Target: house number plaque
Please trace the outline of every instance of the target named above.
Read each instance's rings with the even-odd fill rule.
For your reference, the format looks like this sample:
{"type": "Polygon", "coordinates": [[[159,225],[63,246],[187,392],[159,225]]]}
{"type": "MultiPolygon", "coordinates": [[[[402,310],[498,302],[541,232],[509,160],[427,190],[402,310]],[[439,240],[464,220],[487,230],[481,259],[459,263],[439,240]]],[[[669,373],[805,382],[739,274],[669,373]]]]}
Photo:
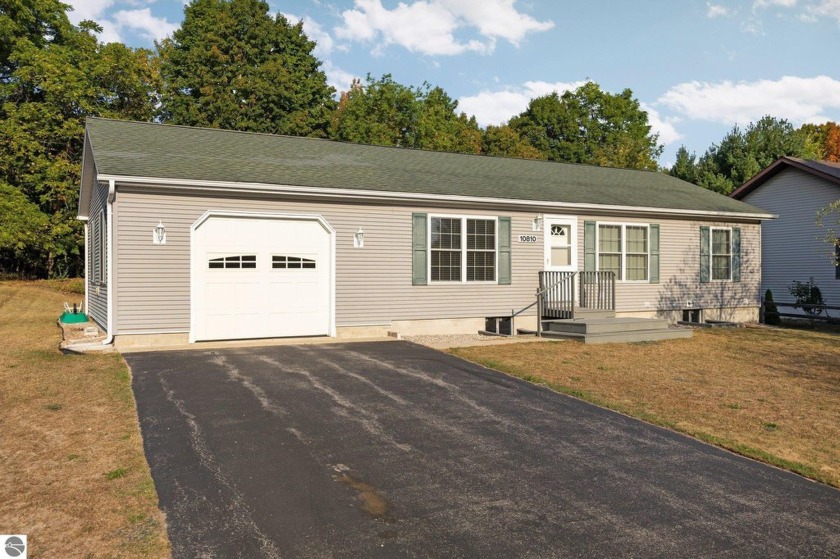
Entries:
{"type": "Polygon", "coordinates": [[[536,243],[538,238],[534,235],[520,235],[519,238],[519,242],[522,243],[536,243]]]}

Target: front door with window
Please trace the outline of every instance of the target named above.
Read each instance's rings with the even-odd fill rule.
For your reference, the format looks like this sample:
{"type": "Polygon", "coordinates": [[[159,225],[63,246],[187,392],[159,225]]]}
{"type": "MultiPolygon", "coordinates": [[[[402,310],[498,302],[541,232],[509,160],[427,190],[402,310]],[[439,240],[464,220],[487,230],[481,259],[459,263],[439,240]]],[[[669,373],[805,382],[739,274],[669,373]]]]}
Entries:
{"type": "Polygon", "coordinates": [[[549,271],[563,271],[572,272],[577,271],[577,219],[573,217],[548,217],[544,217],[544,231],[545,249],[544,270],[549,271]]]}

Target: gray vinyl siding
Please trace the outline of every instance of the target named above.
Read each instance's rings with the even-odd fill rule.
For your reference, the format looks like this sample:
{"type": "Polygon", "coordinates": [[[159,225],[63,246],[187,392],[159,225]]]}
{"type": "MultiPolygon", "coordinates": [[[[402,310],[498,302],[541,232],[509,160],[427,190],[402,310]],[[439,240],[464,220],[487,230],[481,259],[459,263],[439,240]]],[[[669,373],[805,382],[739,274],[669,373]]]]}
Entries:
{"type": "Polygon", "coordinates": [[[542,244],[515,244],[519,235],[532,234],[533,213],[481,212],[413,206],[399,207],[213,197],[152,194],[119,190],[115,206],[118,218],[120,244],[117,252],[116,333],[155,331],[188,331],[190,318],[190,227],[207,210],[274,212],[322,215],[336,231],[336,326],[386,324],[394,320],[453,318],[504,315],[533,302],[536,279],[534,271],[542,265],[542,244]],[[411,253],[412,247],[412,212],[456,215],[511,216],[515,253],[512,268],[512,285],[480,284],[435,284],[412,287],[411,253]],[[167,228],[167,245],[151,245],[151,230],[160,219],[167,228]],[[365,233],[365,247],[353,249],[353,234],[361,227],[365,233]]]}
{"type": "MultiPolygon", "coordinates": [[[[532,303],[544,257],[543,232],[533,233],[531,224],[537,212],[477,211],[434,207],[336,203],[150,192],[139,188],[119,187],[115,204],[120,249],[116,252],[115,333],[189,331],[190,324],[190,227],[207,210],[274,212],[322,215],[336,231],[336,326],[387,324],[397,320],[442,319],[506,315],[532,303]],[[512,285],[482,284],[448,284],[412,285],[412,212],[450,215],[511,216],[512,285]],[[167,245],[152,245],[150,232],[160,219],[167,228],[167,245]],[[361,227],[364,231],[364,248],[353,249],[353,234],[361,227]],[[519,243],[519,235],[538,235],[537,243],[519,243]]],[[[757,248],[744,256],[744,283],[699,285],[699,222],[661,220],[661,284],[627,284],[618,286],[619,311],[651,311],[668,304],[681,309],[684,295],[711,305],[757,306],[758,262],[751,263],[748,258],[758,258],[758,225],[742,225],[744,245],[757,248]]],[[[579,216],[578,246],[582,252],[583,220],[597,217],[579,216]]]]}
{"type": "Polygon", "coordinates": [[[88,226],[89,230],[86,281],[88,293],[88,315],[101,327],[107,329],[107,281],[101,281],[100,276],[107,279],[107,229],[101,236],[99,232],[100,224],[105,222],[100,220],[100,212],[105,212],[107,203],[108,188],[103,185],[95,185],[91,196],[88,226]]]}
{"type": "MultiPolygon", "coordinates": [[[[832,256],[833,247],[822,240],[828,230],[816,226],[816,211],[840,198],[840,186],[823,179],[797,169],[789,168],[779,173],[744,197],[744,201],[779,215],[778,219],[764,223],[762,230],[763,243],[762,296],[766,289],[771,288],[775,301],[794,302],[788,288],[793,281],[808,281],[812,276],[828,304],[840,305],[840,280],[836,279],[832,256]]],[[[785,308],[781,312],[793,312],[793,309],[785,308]]],[[[835,234],[840,236],[840,231],[835,229],[835,234]]]]}
{"type": "Polygon", "coordinates": [[[621,312],[637,312],[677,310],[692,307],[708,309],[732,309],[759,306],[760,264],[760,225],[753,223],[740,223],[688,220],[622,218],[599,216],[581,216],[578,222],[578,261],[582,264],[584,256],[583,245],[584,221],[636,224],[660,224],[660,283],[618,281],[616,287],[616,311],[621,312]],[[741,228],[741,281],[714,281],[707,283],[700,283],[700,226],[741,228]]]}

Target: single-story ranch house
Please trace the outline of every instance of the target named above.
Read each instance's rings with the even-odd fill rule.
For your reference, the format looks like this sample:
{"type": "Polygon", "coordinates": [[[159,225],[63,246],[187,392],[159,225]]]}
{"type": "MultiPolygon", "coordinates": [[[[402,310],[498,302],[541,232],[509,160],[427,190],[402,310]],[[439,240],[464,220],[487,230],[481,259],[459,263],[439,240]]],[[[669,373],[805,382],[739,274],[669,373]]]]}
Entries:
{"type": "MultiPolygon", "coordinates": [[[[834,228],[833,236],[840,239],[840,231],[827,219],[825,229],[817,225],[817,211],[840,199],[840,164],[823,161],[807,160],[790,157],[781,157],[730,194],[733,198],[768,209],[780,217],[762,228],[762,293],[771,288],[776,302],[793,302],[794,298],[788,291],[793,281],[809,282],[812,278],[820,289],[827,304],[840,306],[840,243],[833,247],[825,241],[826,233],[834,228]]],[[[793,308],[781,308],[782,313],[796,313],[793,308]]]]}
{"type": "MultiPolygon", "coordinates": [[[[766,211],[660,173],[538,161],[350,144],[326,140],[91,118],[87,121],[78,218],[86,221],[87,286],[86,305],[90,316],[120,345],[300,336],[370,336],[396,332],[405,334],[474,332],[486,328],[488,318],[506,317],[534,303],[537,288],[564,283],[541,308],[547,313],[571,297],[572,307],[607,305],[620,317],[658,317],[677,322],[690,310],[709,319],[756,321],[759,307],[761,221],[775,217],[766,211]]],[[[538,306],[530,307],[516,317],[517,326],[535,328],[538,306]]]]}

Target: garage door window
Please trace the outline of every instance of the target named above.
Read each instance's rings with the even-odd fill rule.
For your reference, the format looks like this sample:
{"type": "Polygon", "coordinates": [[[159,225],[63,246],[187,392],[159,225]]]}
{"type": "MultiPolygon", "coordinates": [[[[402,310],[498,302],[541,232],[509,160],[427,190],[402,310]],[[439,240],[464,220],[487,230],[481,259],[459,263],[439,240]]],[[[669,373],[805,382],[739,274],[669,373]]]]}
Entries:
{"type": "Polygon", "coordinates": [[[256,269],[256,255],[236,255],[234,256],[219,257],[210,259],[208,263],[210,269],[256,269]]]}
{"type": "Polygon", "coordinates": [[[316,269],[316,260],[308,258],[294,256],[276,255],[272,255],[272,268],[277,269],[316,269]]]}

